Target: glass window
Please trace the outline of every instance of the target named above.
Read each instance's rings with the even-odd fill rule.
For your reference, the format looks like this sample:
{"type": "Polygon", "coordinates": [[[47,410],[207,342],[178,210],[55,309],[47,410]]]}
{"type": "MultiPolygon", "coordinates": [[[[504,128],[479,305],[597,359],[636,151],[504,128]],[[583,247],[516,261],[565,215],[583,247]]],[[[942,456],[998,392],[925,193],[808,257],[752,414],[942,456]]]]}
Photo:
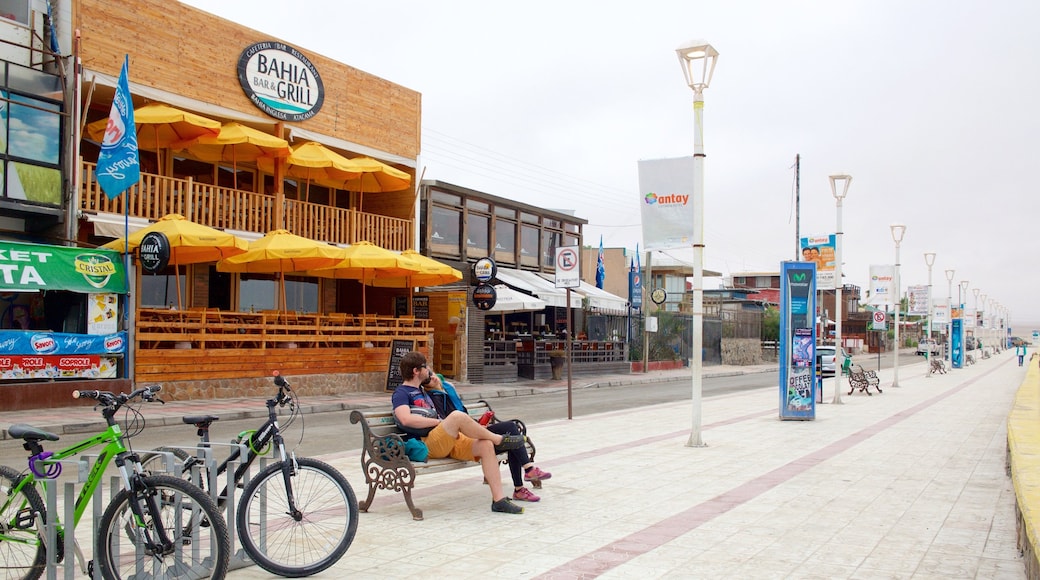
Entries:
{"type": "Polygon", "coordinates": [[[549,230],[542,231],[542,242],[543,254],[541,266],[546,266],[553,267],[555,260],[555,252],[557,247],[560,243],[560,239],[561,233],[549,230]]]}
{"type": "MultiPolygon", "coordinates": [[[[575,247],[580,246],[579,240],[576,236],[568,235],[563,236],[564,241],[562,245],[566,247],[567,246],[575,247]]],[[[598,248],[596,250],[598,253],[598,248]]]]}
{"type": "Polygon", "coordinates": [[[286,277],[285,281],[286,303],[286,307],[289,311],[293,311],[307,313],[313,313],[318,311],[318,284],[317,279],[305,277],[286,277]]]}
{"type": "Polygon", "coordinates": [[[489,223],[490,219],[486,216],[475,214],[469,214],[467,218],[467,237],[466,241],[467,255],[479,255],[483,256],[487,255],[489,239],[489,223]]]}
{"type": "Polygon", "coordinates": [[[515,263],[516,259],[515,255],[516,251],[516,222],[500,219],[495,220],[495,249],[494,256],[496,261],[502,261],[515,263]]]}
{"type": "Polygon", "coordinates": [[[242,273],[239,280],[239,311],[257,312],[265,310],[273,310],[277,308],[277,281],[274,275],[268,274],[250,274],[242,273]]]}
{"type": "Polygon", "coordinates": [[[754,285],[758,288],[771,288],[771,278],[767,276],[759,276],[755,278],[756,284],[754,285]]]}
{"type": "Polygon", "coordinates": [[[516,210],[508,208],[496,206],[494,212],[495,216],[509,219],[514,220],[516,219],[516,210]]]}
{"type": "Polygon", "coordinates": [[[27,0],[0,0],[0,17],[6,18],[12,20],[28,25],[29,4],[27,0]]]}
{"type": "Polygon", "coordinates": [[[434,206],[431,211],[432,219],[430,249],[435,252],[446,253],[460,256],[460,227],[461,211],[442,207],[434,206]]]}
{"type": "Polygon", "coordinates": [[[540,223],[539,216],[525,212],[521,212],[521,221],[527,223],[531,223],[536,224],[540,223]]]}
{"type": "Polygon", "coordinates": [[[176,283],[180,283],[182,290],[182,306],[185,302],[187,297],[183,294],[185,290],[185,269],[180,267],[180,275],[175,276],[175,270],[173,266],[169,266],[162,273],[148,274],[142,271],[141,280],[140,302],[142,307],[164,308],[175,307],[178,303],[176,283]]]}
{"type": "Polygon", "coordinates": [[[474,200],[467,199],[466,204],[466,208],[472,211],[485,212],[489,212],[490,208],[488,203],[474,200]]]}
{"type": "Polygon", "coordinates": [[[461,205],[461,197],[440,191],[433,190],[431,194],[432,201],[448,205],[455,206],[461,205]]]}
{"type": "Polygon", "coordinates": [[[538,265],[539,248],[539,231],[537,227],[529,225],[521,225],[521,232],[520,257],[521,264],[536,266],[538,265]]]}

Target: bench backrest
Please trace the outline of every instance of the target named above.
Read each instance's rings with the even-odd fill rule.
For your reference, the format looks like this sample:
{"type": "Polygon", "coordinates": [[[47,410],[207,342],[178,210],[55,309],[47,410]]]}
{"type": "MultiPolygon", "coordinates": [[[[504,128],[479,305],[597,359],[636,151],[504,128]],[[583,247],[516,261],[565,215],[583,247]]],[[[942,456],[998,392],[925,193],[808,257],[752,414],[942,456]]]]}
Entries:
{"type": "MultiPolygon", "coordinates": [[[[380,410],[378,411],[365,411],[361,412],[370,432],[372,437],[384,437],[391,434],[403,434],[403,432],[397,427],[392,410],[380,410]]],[[[484,401],[478,401],[471,404],[467,404],[467,411],[470,416],[477,420],[489,409],[489,405],[484,401]]]]}

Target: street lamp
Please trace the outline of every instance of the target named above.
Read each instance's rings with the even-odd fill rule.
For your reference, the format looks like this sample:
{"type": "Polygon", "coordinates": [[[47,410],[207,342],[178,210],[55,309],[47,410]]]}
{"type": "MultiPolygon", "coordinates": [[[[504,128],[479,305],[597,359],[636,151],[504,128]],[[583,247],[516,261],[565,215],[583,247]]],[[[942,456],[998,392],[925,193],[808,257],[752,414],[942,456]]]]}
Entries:
{"type": "Polygon", "coordinates": [[[978,301],[981,290],[977,287],[972,289],[974,297],[973,319],[972,321],[973,335],[978,343],[981,332],[980,328],[978,326],[978,301]]]}
{"type": "MultiPolygon", "coordinates": [[[[842,293],[843,289],[842,268],[842,240],[843,236],[842,217],[842,208],[852,177],[846,174],[837,174],[829,176],[831,191],[836,201],[836,228],[835,265],[834,269],[835,277],[835,353],[834,394],[832,404],[842,404],[841,395],[842,388],[840,383],[845,362],[844,358],[842,338],[842,312],[843,300],[842,293]]],[[[823,327],[826,329],[826,322],[823,327]]]]}
{"type": "Polygon", "coordinates": [[[900,335],[900,310],[901,304],[900,275],[900,260],[899,253],[900,245],[906,230],[906,226],[902,224],[890,224],[892,238],[895,243],[895,314],[894,318],[895,328],[894,373],[892,387],[899,387],[898,381],[899,361],[900,335]]]}
{"type": "Polygon", "coordinates": [[[951,269],[947,269],[945,272],[948,282],[947,311],[947,330],[946,351],[948,354],[943,357],[950,356],[950,367],[952,368],[952,298],[952,282],[955,275],[955,270],[951,269]]]}
{"type": "Polygon", "coordinates": [[[965,315],[965,300],[969,284],[969,280],[962,280],[959,284],[959,305],[962,323],[960,327],[959,335],[962,355],[962,369],[965,365],[967,352],[967,347],[965,333],[966,318],[965,315]]]}
{"type": "Polygon", "coordinates": [[[681,46],[676,50],[687,85],[694,91],[694,184],[692,206],[694,223],[693,254],[693,288],[691,357],[692,427],[687,446],[696,447],[704,446],[701,430],[703,323],[703,280],[704,172],[703,167],[704,161],[703,138],[702,134],[703,90],[709,86],[719,54],[711,45],[701,41],[692,41],[681,46]]]}
{"type": "Polygon", "coordinates": [[[990,331],[990,327],[987,323],[986,319],[988,311],[987,306],[987,293],[981,293],[980,296],[983,310],[981,316],[977,315],[977,316],[981,322],[983,334],[985,334],[987,343],[993,344],[993,340],[990,331]]]}
{"type": "Polygon", "coordinates": [[[932,343],[932,269],[936,256],[936,252],[926,252],[924,256],[928,271],[928,281],[927,304],[928,311],[927,322],[927,337],[929,341],[928,345],[925,351],[927,372],[926,377],[932,376],[931,360],[930,362],[933,341],[932,343]]]}

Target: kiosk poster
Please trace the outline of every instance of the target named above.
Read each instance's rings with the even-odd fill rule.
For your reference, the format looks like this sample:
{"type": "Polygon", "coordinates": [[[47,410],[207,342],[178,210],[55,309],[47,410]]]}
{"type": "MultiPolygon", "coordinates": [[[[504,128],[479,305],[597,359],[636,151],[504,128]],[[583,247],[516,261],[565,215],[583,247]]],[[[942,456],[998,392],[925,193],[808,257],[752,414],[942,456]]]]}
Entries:
{"type": "Polygon", "coordinates": [[[96,293],[88,295],[87,306],[88,311],[87,326],[87,333],[91,335],[102,335],[113,334],[118,331],[118,319],[117,315],[118,295],[113,293],[96,293]]]}
{"type": "Polygon", "coordinates": [[[779,416],[785,420],[813,420],[815,416],[815,402],[814,389],[817,362],[815,356],[816,332],[815,323],[816,301],[816,263],[811,261],[798,262],[785,262],[781,263],[780,332],[780,347],[779,416]]]}
{"type": "Polygon", "coordinates": [[[955,318],[951,322],[951,364],[952,368],[963,368],[964,364],[964,333],[963,320],[958,315],[959,309],[955,309],[954,314],[955,318]]]}

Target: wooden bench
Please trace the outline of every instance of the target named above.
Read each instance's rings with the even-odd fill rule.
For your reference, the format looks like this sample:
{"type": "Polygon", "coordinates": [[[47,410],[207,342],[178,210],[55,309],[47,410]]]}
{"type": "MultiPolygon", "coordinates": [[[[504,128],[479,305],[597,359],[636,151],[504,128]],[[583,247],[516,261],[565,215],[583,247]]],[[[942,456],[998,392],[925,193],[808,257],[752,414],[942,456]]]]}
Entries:
{"type": "MultiPolygon", "coordinates": [[[[392,410],[370,411],[353,410],[350,415],[351,424],[360,424],[363,430],[361,464],[368,487],[367,499],[358,503],[360,511],[366,512],[371,505],[377,489],[403,493],[414,520],[423,521],[423,512],[413,504],[412,493],[416,478],[419,473],[435,473],[479,465],[479,463],[448,458],[430,459],[426,462],[412,462],[405,453],[403,433],[395,423],[392,410]]],[[[485,401],[481,400],[467,406],[468,414],[476,420],[492,407],[485,401]]],[[[532,462],[535,455],[535,446],[527,439],[527,449],[532,462]]],[[[517,421],[522,433],[526,435],[526,428],[522,422],[517,421]]],[[[532,482],[533,487],[540,488],[541,482],[532,482]]],[[[503,452],[501,463],[508,463],[503,452]]]]}
{"type": "Polygon", "coordinates": [[[857,389],[868,394],[868,396],[872,395],[869,390],[871,386],[876,389],[878,393],[882,392],[879,386],[880,381],[874,370],[865,370],[861,365],[853,364],[849,368],[848,378],[850,386],[850,390],[848,394],[850,395],[857,389]]]}

